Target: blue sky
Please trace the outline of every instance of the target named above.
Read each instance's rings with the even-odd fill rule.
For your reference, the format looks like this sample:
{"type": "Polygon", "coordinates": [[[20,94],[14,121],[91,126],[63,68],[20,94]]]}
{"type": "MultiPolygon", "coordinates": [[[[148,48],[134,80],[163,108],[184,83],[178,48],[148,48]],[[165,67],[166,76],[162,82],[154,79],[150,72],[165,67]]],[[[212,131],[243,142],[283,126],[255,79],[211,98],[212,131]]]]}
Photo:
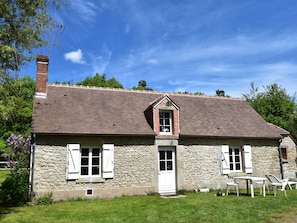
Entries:
{"type": "MultiPolygon", "coordinates": [[[[228,96],[239,97],[250,91],[250,83],[253,82],[263,92],[262,87],[275,83],[286,89],[288,94],[292,96],[297,90],[297,1],[292,0],[142,0],[71,0],[68,8],[55,12],[55,19],[66,28],[61,31],[57,30],[46,37],[56,45],[37,50],[37,54],[41,54],[50,56],[49,82],[60,81],[71,81],[75,83],[95,74],[107,74],[107,78],[115,77],[126,88],[131,88],[138,85],[138,80],[146,80],[147,86],[157,91],[168,92],[184,91],[193,92],[202,92],[206,95],[215,95],[216,89],[223,89],[228,96]]],[[[36,67],[34,61],[22,71],[35,78],[36,67]]]]}

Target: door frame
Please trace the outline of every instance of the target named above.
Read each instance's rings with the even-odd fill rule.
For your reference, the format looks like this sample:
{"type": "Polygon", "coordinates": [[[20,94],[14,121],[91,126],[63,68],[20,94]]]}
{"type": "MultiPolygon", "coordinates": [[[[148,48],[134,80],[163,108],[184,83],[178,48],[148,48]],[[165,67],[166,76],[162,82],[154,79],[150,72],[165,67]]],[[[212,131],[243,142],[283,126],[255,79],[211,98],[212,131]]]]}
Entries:
{"type": "Polygon", "coordinates": [[[158,149],[158,193],[162,195],[171,195],[176,194],[177,186],[177,179],[176,172],[177,174],[176,165],[176,147],[174,146],[159,146],[158,149]],[[170,161],[172,161],[172,170],[166,171],[168,170],[165,170],[165,172],[160,170],[160,152],[163,151],[172,151],[171,155],[172,155],[171,159],[167,160],[167,154],[166,152],[165,167],[167,169],[168,165],[170,165],[170,161]],[[162,182],[163,184],[165,179],[165,185],[161,185],[162,182]],[[166,177],[162,179],[161,178],[161,177],[166,177]]]}

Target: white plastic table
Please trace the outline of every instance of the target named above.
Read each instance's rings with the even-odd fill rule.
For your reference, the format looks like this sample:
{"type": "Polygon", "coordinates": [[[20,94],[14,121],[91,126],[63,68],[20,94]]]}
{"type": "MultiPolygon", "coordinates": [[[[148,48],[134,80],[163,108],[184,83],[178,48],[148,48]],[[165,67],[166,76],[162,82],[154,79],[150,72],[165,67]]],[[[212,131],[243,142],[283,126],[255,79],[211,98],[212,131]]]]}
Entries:
{"type": "Polygon", "coordinates": [[[263,190],[263,197],[267,196],[266,195],[265,190],[265,184],[266,178],[262,177],[246,176],[236,176],[238,177],[233,177],[233,178],[236,183],[236,180],[246,180],[247,192],[248,194],[248,183],[250,182],[251,193],[251,197],[254,197],[254,191],[253,182],[257,181],[261,181],[263,182],[262,186],[263,188],[262,192],[263,190]]]}

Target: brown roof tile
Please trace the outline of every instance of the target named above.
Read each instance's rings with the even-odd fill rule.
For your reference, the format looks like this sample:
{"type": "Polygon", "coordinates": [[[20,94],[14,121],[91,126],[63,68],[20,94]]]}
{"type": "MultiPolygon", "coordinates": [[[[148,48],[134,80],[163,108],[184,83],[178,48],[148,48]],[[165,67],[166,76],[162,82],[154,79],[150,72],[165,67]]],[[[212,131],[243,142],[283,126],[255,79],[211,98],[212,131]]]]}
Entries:
{"type": "MultiPolygon", "coordinates": [[[[151,104],[154,101],[165,93],[132,91],[126,90],[119,90],[70,86],[47,85],[47,98],[35,98],[34,103],[33,114],[32,131],[36,133],[95,134],[109,134],[132,135],[136,134],[147,135],[153,135],[155,134],[145,118],[144,112],[151,104]]],[[[190,95],[172,94],[166,93],[180,109],[180,135],[203,136],[228,137],[274,138],[280,138],[280,130],[270,125],[261,118],[244,100],[221,97],[210,97],[190,95]]]]}

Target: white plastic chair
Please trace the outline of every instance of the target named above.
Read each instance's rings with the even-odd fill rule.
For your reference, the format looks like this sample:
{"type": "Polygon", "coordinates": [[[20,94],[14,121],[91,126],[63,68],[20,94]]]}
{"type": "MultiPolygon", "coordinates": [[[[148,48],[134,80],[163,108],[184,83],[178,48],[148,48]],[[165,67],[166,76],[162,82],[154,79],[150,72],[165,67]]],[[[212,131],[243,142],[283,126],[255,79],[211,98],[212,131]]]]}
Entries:
{"type": "Polygon", "coordinates": [[[285,196],[287,196],[286,191],[286,186],[288,185],[290,189],[291,187],[288,183],[288,179],[284,179],[282,180],[278,178],[272,174],[269,174],[265,175],[268,180],[270,183],[270,184],[274,189],[274,196],[276,196],[276,192],[279,187],[280,189],[280,190],[284,192],[285,196]]]}
{"type": "Polygon", "coordinates": [[[263,184],[263,181],[260,181],[256,182],[256,185],[259,185],[260,193],[261,196],[262,194],[263,186],[264,186],[267,188],[265,189],[269,192],[270,191],[269,188],[269,184],[268,186],[266,182],[265,181],[265,185],[264,185],[263,184]]]}
{"type": "Polygon", "coordinates": [[[297,189],[297,182],[295,181],[290,181],[289,179],[288,184],[289,187],[291,191],[292,189],[292,185],[295,185],[295,189],[297,189]]]}
{"type": "Polygon", "coordinates": [[[231,187],[235,188],[233,187],[235,187],[237,196],[239,196],[239,188],[238,183],[234,182],[228,182],[227,185],[226,196],[228,196],[230,188],[231,187]]]}

